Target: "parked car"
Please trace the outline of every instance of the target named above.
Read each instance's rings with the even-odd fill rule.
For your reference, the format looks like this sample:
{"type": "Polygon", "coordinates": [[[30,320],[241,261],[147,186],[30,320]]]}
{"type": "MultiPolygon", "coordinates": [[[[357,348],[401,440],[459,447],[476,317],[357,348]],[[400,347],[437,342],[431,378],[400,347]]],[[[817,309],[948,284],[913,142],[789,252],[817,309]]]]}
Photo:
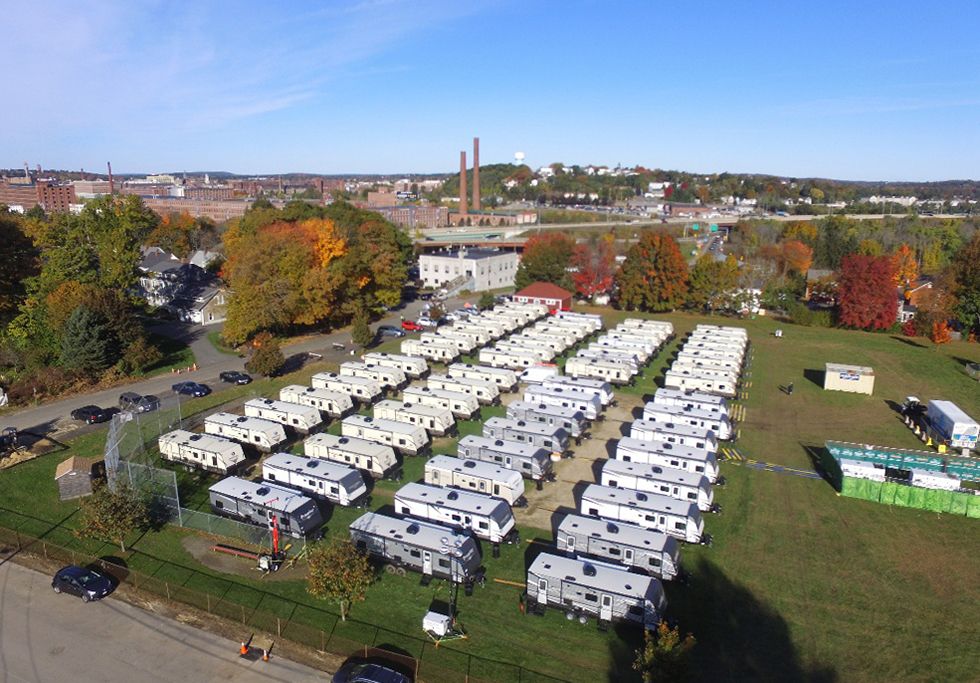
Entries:
{"type": "Polygon", "coordinates": [[[88,424],[107,422],[111,417],[101,408],[94,405],[87,405],[71,411],[71,419],[82,421],[88,424]]]}
{"type": "Polygon", "coordinates": [[[175,393],[195,397],[203,397],[210,393],[210,389],[206,385],[197,383],[192,381],[185,381],[172,385],[172,389],[175,393]]]}
{"type": "Polygon", "coordinates": [[[392,325],[380,325],[377,331],[378,335],[382,337],[406,337],[405,332],[392,325]]]}
{"type": "Polygon", "coordinates": [[[416,322],[420,329],[423,328],[432,328],[437,327],[438,323],[435,321],[427,317],[420,317],[416,322]]]}
{"type": "Polygon", "coordinates": [[[66,593],[80,597],[83,602],[102,599],[114,590],[114,583],[107,577],[93,570],[75,565],[71,565],[63,568],[54,575],[52,582],[52,587],[55,593],[66,593]]]}
{"type": "Polygon", "coordinates": [[[118,405],[121,410],[131,412],[138,412],[142,413],[154,411],[160,408],[160,401],[158,397],[154,395],[143,395],[133,392],[126,392],[120,395],[118,405]]]}
{"type": "Polygon", "coordinates": [[[244,385],[249,383],[253,380],[248,374],[237,371],[224,371],[219,374],[219,379],[224,382],[241,385],[244,385]]]}
{"type": "Polygon", "coordinates": [[[332,678],[332,683],[412,683],[409,677],[395,670],[377,663],[363,662],[350,662],[342,666],[332,678]]]}
{"type": "Polygon", "coordinates": [[[423,292],[419,294],[419,299],[422,300],[427,301],[432,299],[433,297],[433,293],[431,292],[423,292]]]}
{"type": "Polygon", "coordinates": [[[422,326],[413,321],[406,320],[401,322],[403,330],[412,331],[418,331],[422,329],[422,326]]]}

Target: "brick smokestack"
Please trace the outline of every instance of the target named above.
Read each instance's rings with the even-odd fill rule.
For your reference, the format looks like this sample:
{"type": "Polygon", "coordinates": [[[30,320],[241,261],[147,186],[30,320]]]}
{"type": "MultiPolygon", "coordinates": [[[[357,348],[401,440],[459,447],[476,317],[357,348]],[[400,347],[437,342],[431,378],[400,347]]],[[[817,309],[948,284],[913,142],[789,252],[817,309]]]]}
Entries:
{"type": "Polygon", "coordinates": [[[481,194],[479,174],[479,139],[477,136],[474,140],[474,150],[473,154],[474,162],[473,195],[473,209],[478,212],[481,208],[481,194]]]}
{"type": "Polygon", "coordinates": [[[468,212],[467,204],[468,200],[467,183],[467,175],[466,152],[461,150],[460,157],[460,199],[459,214],[464,217],[468,212]]]}
{"type": "Polygon", "coordinates": [[[108,169],[109,183],[109,193],[110,195],[114,194],[114,181],[111,168],[111,162],[107,162],[108,169]]]}

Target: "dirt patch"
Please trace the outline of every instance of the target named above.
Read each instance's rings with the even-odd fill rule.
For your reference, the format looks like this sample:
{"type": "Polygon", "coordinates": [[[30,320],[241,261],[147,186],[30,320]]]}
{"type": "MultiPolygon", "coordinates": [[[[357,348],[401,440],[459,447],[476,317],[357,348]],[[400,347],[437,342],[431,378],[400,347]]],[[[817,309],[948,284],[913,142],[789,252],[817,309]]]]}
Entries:
{"type": "MultiPolygon", "coordinates": [[[[213,571],[250,578],[259,578],[263,575],[257,568],[254,560],[210,549],[216,542],[212,539],[199,536],[188,535],[183,538],[182,544],[185,550],[199,562],[213,571]]],[[[300,563],[292,567],[285,565],[277,571],[266,574],[264,580],[277,582],[306,580],[305,564],[300,563]]],[[[255,547],[244,548],[242,549],[252,552],[259,552],[255,547]]]]}

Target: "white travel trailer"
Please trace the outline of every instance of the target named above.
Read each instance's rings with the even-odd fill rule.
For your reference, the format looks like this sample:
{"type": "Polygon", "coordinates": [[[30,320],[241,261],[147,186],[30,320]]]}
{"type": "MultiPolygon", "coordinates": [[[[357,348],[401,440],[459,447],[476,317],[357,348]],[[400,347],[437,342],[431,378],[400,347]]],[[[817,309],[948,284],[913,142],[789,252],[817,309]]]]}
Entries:
{"type": "Polygon", "coordinates": [[[552,471],[551,451],[545,448],[532,446],[527,444],[470,435],[458,441],[457,452],[458,458],[479,460],[517,471],[527,478],[540,482],[549,477],[552,471]]]}
{"type": "Polygon", "coordinates": [[[719,470],[716,455],[707,451],[669,443],[644,441],[627,437],[618,441],[615,453],[616,460],[668,467],[698,474],[704,474],[712,484],[719,482],[719,470]]]}
{"type": "Polygon", "coordinates": [[[516,391],[518,380],[517,373],[508,369],[458,363],[450,366],[447,370],[450,375],[455,376],[469,377],[479,379],[496,384],[500,392],[511,392],[516,391]]]}
{"type": "Polygon", "coordinates": [[[551,454],[563,454],[570,448],[570,437],[568,432],[562,428],[538,422],[527,422],[498,417],[493,417],[485,421],[482,432],[484,437],[522,443],[548,449],[551,454]]]}
{"type": "Polygon", "coordinates": [[[710,378],[716,378],[723,381],[728,381],[733,383],[737,383],[740,371],[729,368],[722,368],[703,365],[684,357],[676,360],[672,363],[670,369],[675,372],[680,373],[688,372],[710,378]]]}
{"type": "Polygon", "coordinates": [[[519,374],[519,381],[523,383],[540,385],[546,378],[555,376],[559,374],[557,366],[553,364],[547,364],[530,368],[523,371],[519,374]]]}
{"type": "Polygon", "coordinates": [[[457,335],[451,332],[434,331],[436,332],[424,332],[420,335],[420,339],[424,342],[449,344],[453,346],[458,350],[460,354],[470,354],[478,345],[471,336],[461,335],[457,335]]]}
{"type": "Polygon", "coordinates": [[[396,514],[417,518],[456,529],[462,529],[472,532],[475,536],[495,544],[520,542],[515,520],[509,505],[501,499],[484,494],[417,483],[408,483],[396,492],[394,502],[396,514]]]}
{"type": "Polygon", "coordinates": [[[729,413],[727,400],[721,396],[693,391],[686,391],[664,388],[660,388],[655,391],[653,403],[659,405],[684,407],[718,414],[728,417],[729,413]]]}
{"type": "Polygon", "coordinates": [[[613,389],[608,381],[585,378],[572,377],[560,375],[543,381],[544,388],[568,388],[585,393],[590,393],[599,396],[601,403],[605,407],[615,403],[614,398],[613,389]]]}
{"type": "Polygon", "coordinates": [[[748,344],[747,336],[743,336],[728,334],[721,332],[696,329],[688,336],[688,341],[702,341],[735,346],[744,352],[748,344]]]}
{"type": "Polygon", "coordinates": [[[570,377],[597,379],[617,385],[627,385],[631,383],[636,373],[632,365],[622,364],[606,360],[576,356],[568,359],[564,369],[565,373],[570,377]]]}
{"type": "Polygon", "coordinates": [[[661,531],[687,543],[697,544],[701,543],[710,544],[710,535],[704,533],[704,520],[696,504],[680,501],[661,495],[591,484],[583,492],[579,510],[581,514],[617,521],[632,523],[645,528],[661,531]]]}
{"type": "Polygon", "coordinates": [[[280,390],[279,400],[299,405],[313,407],[330,417],[341,418],[353,412],[354,408],[352,397],[346,393],[323,388],[308,387],[300,385],[288,385],[280,390]]]}
{"type": "Polygon", "coordinates": [[[574,392],[567,387],[547,388],[542,384],[535,384],[528,387],[523,394],[523,401],[531,403],[539,403],[566,408],[570,408],[581,411],[590,422],[600,419],[602,414],[602,405],[599,396],[574,392]]]}
{"type": "Polygon", "coordinates": [[[409,456],[425,455],[429,448],[430,441],[425,429],[420,426],[384,419],[377,419],[358,414],[354,414],[344,419],[341,423],[342,436],[358,438],[390,446],[400,453],[409,456]]]}
{"type": "Polygon", "coordinates": [[[533,356],[537,363],[546,363],[552,361],[555,356],[555,352],[551,349],[543,345],[534,345],[526,344],[521,340],[505,339],[507,340],[498,340],[494,345],[494,351],[512,354],[533,356]]]}
{"type": "Polygon", "coordinates": [[[401,341],[401,354],[411,356],[421,357],[435,362],[448,363],[456,361],[459,357],[460,353],[458,348],[454,345],[447,342],[438,342],[424,341],[420,339],[408,338],[401,341]]]}
{"type": "Polygon", "coordinates": [[[212,511],[218,515],[228,517],[261,527],[269,528],[270,519],[274,519],[280,534],[296,538],[318,537],[323,520],[314,500],[289,488],[266,482],[255,482],[235,477],[227,477],[210,487],[209,494],[212,511]]]}
{"type": "Polygon", "coordinates": [[[278,422],[297,433],[306,435],[315,431],[323,424],[319,409],[314,407],[278,400],[257,398],[248,400],[244,404],[244,412],[246,416],[262,418],[278,422]]]}
{"type": "Polygon", "coordinates": [[[361,362],[352,361],[340,364],[340,375],[346,377],[358,377],[373,380],[385,388],[390,388],[396,390],[407,384],[407,376],[402,370],[393,367],[361,362]]]}
{"type": "Polygon", "coordinates": [[[711,377],[690,371],[669,369],[665,374],[664,383],[666,388],[684,391],[694,391],[717,395],[727,398],[734,398],[736,394],[736,384],[730,380],[717,377],[711,377]]]}
{"type": "Polygon", "coordinates": [[[667,321],[662,321],[650,319],[643,319],[627,318],[620,323],[620,326],[626,328],[638,328],[657,329],[664,330],[669,337],[674,334],[673,324],[667,321]]]}
{"type": "Polygon", "coordinates": [[[502,322],[497,320],[492,320],[483,315],[469,321],[469,325],[484,329],[490,336],[493,341],[506,335],[508,331],[502,322]]]}
{"type": "Polygon", "coordinates": [[[479,323],[494,323],[498,324],[502,327],[505,334],[509,334],[523,326],[518,316],[499,313],[493,311],[489,311],[482,314],[478,319],[479,323]]]}
{"type": "Polygon", "coordinates": [[[522,326],[535,322],[539,317],[535,311],[523,308],[515,308],[510,306],[496,305],[491,312],[514,316],[518,318],[522,326]]]}
{"type": "Polygon", "coordinates": [[[418,387],[410,386],[403,390],[402,397],[404,401],[449,410],[454,416],[465,420],[480,418],[480,405],[475,396],[454,391],[447,391],[425,387],[418,387]]]}
{"type": "Polygon", "coordinates": [[[615,330],[608,330],[600,339],[605,340],[609,340],[631,345],[640,345],[649,354],[654,354],[659,350],[661,343],[653,340],[642,334],[628,332],[624,332],[615,330]]]}
{"type": "Polygon", "coordinates": [[[567,311],[556,310],[552,316],[552,320],[559,320],[583,323],[590,327],[592,332],[598,332],[604,328],[604,321],[601,315],[595,314],[590,314],[567,311]]]}
{"type": "Polygon", "coordinates": [[[559,353],[557,341],[533,338],[520,335],[513,335],[506,341],[512,344],[516,344],[529,351],[534,350],[540,352],[543,358],[548,359],[543,362],[550,362],[559,353]]]}
{"type": "Polygon", "coordinates": [[[364,405],[369,405],[382,396],[382,388],[380,384],[372,379],[349,376],[344,376],[334,373],[321,372],[313,375],[310,382],[314,388],[323,388],[348,394],[353,399],[364,405]]]}
{"type": "Polygon", "coordinates": [[[429,371],[428,364],[421,358],[412,356],[375,352],[365,354],[363,358],[366,362],[378,365],[396,368],[402,371],[408,378],[423,378],[429,371]]]}
{"type": "Polygon", "coordinates": [[[350,540],[355,546],[386,564],[388,572],[404,575],[406,569],[432,577],[447,579],[454,583],[466,584],[468,595],[473,582],[481,578],[483,573],[480,569],[482,558],[473,538],[467,534],[459,533],[447,527],[422,521],[394,518],[369,511],[349,525],[350,540]]]}
{"type": "Polygon", "coordinates": [[[545,317],[549,312],[548,306],[544,304],[528,302],[521,302],[507,301],[500,305],[509,309],[525,309],[530,310],[537,319],[545,317]]]}
{"type": "Polygon", "coordinates": [[[706,352],[698,351],[686,351],[682,350],[678,352],[676,363],[682,363],[688,366],[710,368],[726,370],[733,372],[737,376],[741,370],[741,363],[736,357],[732,356],[710,354],[706,352]]]}
{"type": "Polygon", "coordinates": [[[559,406],[521,401],[514,401],[506,407],[506,415],[508,419],[542,423],[554,427],[561,427],[580,443],[581,439],[585,436],[588,423],[583,412],[573,408],[566,408],[559,406]]]}
{"type": "Polygon", "coordinates": [[[575,339],[579,342],[591,336],[594,332],[592,325],[588,323],[570,321],[551,318],[546,323],[542,322],[535,326],[541,329],[553,328],[561,330],[567,330],[574,335],[575,339]]]}
{"type": "Polygon", "coordinates": [[[555,325],[545,321],[536,323],[530,330],[535,334],[540,335],[549,335],[563,340],[567,349],[573,346],[579,341],[585,337],[580,334],[582,329],[555,325]]]}
{"type": "Polygon", "coordinates": [[[647,349],[647,345],[642,343],[611,339],[605,335],[590,343],[586,348],[592,350],[602,350],[620,353],[629,353],[635,355],[641,364],[646,364],[650,359],[652,354],[647,349]]]}
{"type": "Polygon", "coordinates": [[[702,351],[730,355],[738,359],[740,362],[744,360],[744,351],[741,347],[734,343],[703,339],[688,339],[683,346],[684,351],[702,351]]]}
{"type": "Polygon", "coordinates": [[[515,342],[531,344],[549,349],[556,355],[562,354],[569,348],[564,339],[556,335],[550,335],[538,332],[532,329],[528,329],[517,335],[513,335],[508,339],[515,342]]]}
{"type": "Polygon", "coordinates": [[[719,440],[731,439],[732,434],[731,425],[727,417],[721,414],[703,410],[678,406],[669,406],[649,401],[644,408],[643,419],[648,421],[681,424],[712,431],[719,440]]]}
{"type": "Polygon", "coordinates": [[[675,444],[703,450],[713,453],[717,453],[718,445],[716,435],[709,430],[676,423],[651,421],[639,418],[632,423],[630,437],[645,441],[657,441],[675,444]]]}
{"type": "Polygon", "coordinates": [[[489,331],[485,328],[474,324],[470,322],[456,322],[451,328],[455,334],[464,334],[472,337],[476,340],[478,345],[488,344],[493,338],[489,331]]]}
{"type": "Polygon", "coordinates": [[[591,557],[625,566],[630,569],[650,575],[662,580],[672,580],[681,574],[681,559],[678,541],[672,536],[628,523],[612,522],[592,517],[569,514],[564,517],[557,528],[556,547],[570,557],[591,557]]]}
{"type": "Polygon", "coordinates": [[[727,326],[703,324],[698,324],[695,328],[695,332],[711,332],[723,336],[728,336],[748,342],[748,336],[746,328],[733,326],[727,326]]]}
{"type": "Polygon", "coordinates": [[[503,468],[489,462],[471,459],[462,459],[446,455],[435,455],[426,462],[424,479],[427,484],[451,488],[457,488],[490,495],[503,500],[509,505],[521,507],[526,505],[524,480],[520,473],[512,469],[503,468]]]}
{"type": "Polygon", "coordinates": [[[644,328],[625,328],[621,326],[610,331],[611,334],[620,335],[624,338],[631,339],[629,338],[638,337],[646,340],[653,344],[658,349],[667,341],[668,337],[663,331],[644,328]]]}
{"type": "Polygon", "coordinates": [[[577,350],[576,356],[583,358],[592,358],[605,360],[630,366],[635,374],[639,373],[642,364],[634,352],[627,350],[597,349],[595,348],[584,348],[577,350]]]}
{"type": "Polygon", "coordinates": [[[398,474],[396,456],[392,447],[363,439],[339,436],[321,433],[307,438],[304,443],[304,452],[306,456],[348,465],[367,472],[372,478],[379,479],[390,476],[395,479],[398,474]]]}
{"type": "Polygon", "coordinates": [[[246,461],[242,445],[235,441],[218,436],[194,433],[184,430],[176,430],[160,436],[158,440],[159,451],[164,460],[181,464],[187,468],[194,468],[225,475],[239,468],[246,461]]]}
{"type": "Polygon", "coordinates": [[[241,416],[225,412],[218,412],[205,418],[205,433],[214,435],[222,436],[267,453],[277,450],[287,439],[283,425],[271,420],[255,417],[241,416]]]}
{"type": "Polygon", "coordinates": [[[498,367],[519,370],[537,365],[542,362],[542,358],[538,355],[529,351],[525,352],[518,351],[506,348],[484,348],[480,350],[478,358],[480,363],[486,365],[493,367],[498,367]]]}
{"type": "Polygon", "coordinates": [[[585,625],[590,617],[596,619],[602,628],[616,621],[655,630],[664,616],[666,601],[662,587],[657,579],[629,572],[618,566],[596,561],[571,558],[543,553],[537,556],[527,571],[527,592],[528,610],[541,615],[548,606],[563,611],[569,620],[576,619],[585,625]]]}
{"type": "Polygon", "coordinates": [[[496,384],[466,377],[460,377],[452,375],[442,375],[432,374],[427,380],[427,387],[434,389],[440,389],[446,391],[454,391],[472,395],[483,405],[495,405],[500,403],[500,393],[496,384]]]}
{"type": "Polygon", "coordinates": [[[320,459],[285,453],[276,453],[262,461],[262,476],[264,480],[299,490],[316,498],[320,498],[341,506],[354,506],[358,501],[367,502],[363,498],[368,491],[360,471],[349,466],[320,459]]]}
{"type": "Polygon", "coordinates": [[[653,493],[695,504],[703,512],[717,511],[714,506],[714,491],[710,482],[704,475],[687,472],[678,469],[628,462],[616,459],[603,461],[599,482],[604,486],[653,493]]]}
{"type": "Polygon", "coordinates": [[[404,401],[386,400],[380,402],[374,406],[374,418],[396,421],[423,427],[426,431],[435,436],[444,436],[454,433],[456,428],[456,423],[450,410],[438,407],[404,401]]]}

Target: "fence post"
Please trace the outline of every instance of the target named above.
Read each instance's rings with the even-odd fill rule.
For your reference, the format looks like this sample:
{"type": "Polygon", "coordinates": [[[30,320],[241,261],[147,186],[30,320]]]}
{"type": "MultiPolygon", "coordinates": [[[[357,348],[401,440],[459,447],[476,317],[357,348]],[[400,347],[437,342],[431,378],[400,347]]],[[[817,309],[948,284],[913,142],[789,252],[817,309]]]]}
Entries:
{"type": "Polygon", "coordinates": [[[281,619],[277,617],[277,637],[281,637],[282,633],[281,626],[281,619]]]}
{"type": "Polygon", "coordinates": [[[15,531],[17,546],[18,551],[24,550],[23,549],[19,532],[19,531],[15,531]]]}
{"type": "Polygon", "coordinates": [[[206,600],[207,610],[209,614],[211,614],[210,595],[206,593],[206,600]]]}
{"type": "Polygon", "coordinates": [[[165,588],[168,601],[171,599],[169,588],[169,582],[165,582],[165,588]]]}
{"type": "Polygon", "coordinates": [[[325,636],[326,636],[325,632],[321,630],[321,648],[320,652],[321,654],[325,653],[325,636]]]}

